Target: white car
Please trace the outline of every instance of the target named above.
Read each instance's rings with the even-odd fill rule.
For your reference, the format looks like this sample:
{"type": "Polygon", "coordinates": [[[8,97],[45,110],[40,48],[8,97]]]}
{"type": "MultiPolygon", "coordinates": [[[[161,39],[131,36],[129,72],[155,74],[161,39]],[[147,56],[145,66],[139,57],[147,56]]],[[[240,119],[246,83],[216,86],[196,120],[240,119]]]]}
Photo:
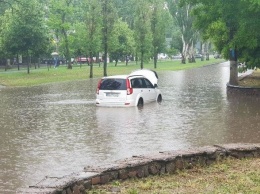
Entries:
{"type": "Polygon", "coordinates": [[[135,71],[128,75],[120,75],[104,77],[99,81],[96,93],[96,106],[115,107],[124,107],[139,106],[143,106],[144,104],[157,101],[159,104],[162,100],[162,95],[157,85],[158,76],[157,76],[156,72],[149,70],[144,69],[135,71]]]}

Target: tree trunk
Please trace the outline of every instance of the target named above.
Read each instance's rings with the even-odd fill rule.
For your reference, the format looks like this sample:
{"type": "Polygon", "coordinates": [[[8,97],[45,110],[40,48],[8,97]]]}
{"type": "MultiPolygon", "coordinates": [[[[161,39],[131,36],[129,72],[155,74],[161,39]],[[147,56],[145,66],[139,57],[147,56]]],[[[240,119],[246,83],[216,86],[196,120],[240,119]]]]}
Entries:
{"type": "Polygon", "coordinates": [[[230,65],[230,77],[229,84],[234,85],[238,85],[238,75],[237,60],[237,53],[236,48],[231,48],[230,51],[229,55],[230,65]]]}
{"type": "Polygon", "coordinates": [[[206,56],[206,60],[209,61],[209,53],[207,51],[206,56]]]}
{"type": "Polygon", "coordinates": [[[65,51],[67,56],[66,57],[68,64],[67,68],[70,69],[72,69],[71,60],[70,54],[69,47],[68,39],[66,37],[65,42],[66,51],[65,51]]]}
{"type": "Polygon", "coordinates": [[[182,52],[181,56],[182,55],[181,63],[184,64],[186,64],[186,58],[182,52]]]}
{"type": "Polygon", "coordinates": [[[141,51],[141,69],[143,69],[143,65],[144,57],[144,51],[141,51]]]}
{"type": "Polygon", "coordinates": [[[70,52],[69,47],[69,42],[66,30],[63,28],[62,31],[65,41],[65,57],[67,61],[67,67],[68,69],[72,69],[71,60],[70,52]]]}
{"type": "Polygon", "coordinates": [[[30,71],[30,63],[29,52],[27,50],[27,72],[29,75],[30,71]]]}
{"type": "Polygon", "coordinates": [[[105,47],[104,59],[104,63],[103,70],[104,71],[103,74],[105,76],[107,76],[107,44],[105,43],[106,46],[105,47]]]}
{"type": "Polygon", "coordinates": [[[89,77],[92,78],[93,78],[93,56],[91,55],[93,55],[91,51],[90,54],[90,73],[89,77]]]}
{"type": "Polygon", "coordinates": [[[109,1],[105,0],[103,7],[103,39],[104,43],[103,41],[104,47],[104,57],[103,74],[105,76],[107,76],[107,65],[108,49],[108,20],[107,16],[108,12],[107,5],[108,7],[108,2],[109,1]]]}
{"type": "Polygon", "coordinates": [[[186,58],[188,49],[188,45],[185,40],[183,34],[182,37],[182,41],[183,45],[182,52],[182,64],[186,64],[186,58]]]}
{"type": "Polygon", "coordinates": [[[156,70],[157,66],[158,55],[156,51],[154,54],[154,67],[156,70]]]}
{"type": "Polygon", "coordinates": [[[237,61],[233,60],[230,60],[230,77],[229,84],[234,85],[238,85],[238,72],[237,65],[237,61]]]}

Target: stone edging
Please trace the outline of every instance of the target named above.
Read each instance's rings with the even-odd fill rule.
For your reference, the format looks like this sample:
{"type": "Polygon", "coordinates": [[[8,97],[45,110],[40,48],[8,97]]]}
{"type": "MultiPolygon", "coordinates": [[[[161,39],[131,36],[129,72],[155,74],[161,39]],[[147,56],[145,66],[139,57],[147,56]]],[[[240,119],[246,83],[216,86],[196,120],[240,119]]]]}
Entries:
{"type": "MultiPolygon", "coordinates": [[[[229,83],[226,84],[227,88],[227,92],[230,94],[234,94],[232,93],[238,94],[242,94],[252,96],[260,96],[260,88],[256,87],[250,87],[238,86],[232,85],[229,83]]],[[[238,77],[238,80],[241,80],[245,78],[253,73],[253,71],[249,71],[243,74],[238,77]]]]}
{"type": "Polygon", "coordinates": [[[238,94],[242,94],[250,96],[260,96],[260,88],[250,87],[237,86],[229,84],[228,82],[227,85],[227,92],[232,94],[234,93],[238,94]]]}
{"type": "Polygon", "coordinates": [[[15,193],[24,194],[72,194],[70,193],[78,194],[85,193],[85,190],[91,189],[92,185],[103,184],[107,183],[111,181],[120,179],[124,180],[135,177],[140,178],[152,175],[177,172],[175,170],[189,169],[196,165],[206,166],[211,164],[214,162],[222,160],[228,157],[232,157],[240,159],[245,158],[260,157],[260,143],[254,144],[227,144],[201,147],[197,148],[192,148],[184,150],[168,151],[145,155],[135,156],[121,160],[115,161],[114,164],[99,166],[89,166],[84,168],[84,171],[70,174],[70,175],[62,177],[46,177],[34,186],[29,186],[29,188],[20,189],[15,193]]]}

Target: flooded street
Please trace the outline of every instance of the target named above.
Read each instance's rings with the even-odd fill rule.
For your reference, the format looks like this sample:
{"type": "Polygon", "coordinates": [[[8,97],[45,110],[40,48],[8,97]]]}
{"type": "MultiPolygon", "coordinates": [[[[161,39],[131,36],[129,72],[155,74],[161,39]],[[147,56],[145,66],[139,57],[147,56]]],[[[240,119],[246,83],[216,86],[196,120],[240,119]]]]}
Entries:
{"type": "Polygon", "coordinates": [[[260,100],[255,97],[237,96],[229,96],[226,92],[226,84],[229,79],[229,62],[200,68],[182,71],[168,72],[158,72],[159,78],[158,84],[163,96],[163,101],[160,105],[156,103],[145,105],[143,109],[133,108],[103,108],[95,106],[95,93],[98,79],[44,85],[35,87],[7,88],[0,88],[0,157],[0,193],[14,193],[19,188],[35,184],[46,176],[63,176],[73,172],[82,171],[85,166],[110,163],[118,159],[147,153],[216,144],[241,142],[248,143],[260,143],[260,100]]]}

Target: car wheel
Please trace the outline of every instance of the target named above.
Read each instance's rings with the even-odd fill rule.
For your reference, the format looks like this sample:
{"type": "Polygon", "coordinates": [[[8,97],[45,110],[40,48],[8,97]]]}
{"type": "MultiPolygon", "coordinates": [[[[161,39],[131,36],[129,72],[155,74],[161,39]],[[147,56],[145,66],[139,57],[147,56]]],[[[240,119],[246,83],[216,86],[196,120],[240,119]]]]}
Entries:
{"type": "Polygon", "coordinates": [[[162,102],[162,96],[160,94],[157,98],[157,102],[160,103],[162,102]]]}
{"type": "Polygon", "coordinates": [[[144,105],[143,100],[141,97],[138,101],[137,106],[139,107],[143,107],[143,103],[144,105]]]}

